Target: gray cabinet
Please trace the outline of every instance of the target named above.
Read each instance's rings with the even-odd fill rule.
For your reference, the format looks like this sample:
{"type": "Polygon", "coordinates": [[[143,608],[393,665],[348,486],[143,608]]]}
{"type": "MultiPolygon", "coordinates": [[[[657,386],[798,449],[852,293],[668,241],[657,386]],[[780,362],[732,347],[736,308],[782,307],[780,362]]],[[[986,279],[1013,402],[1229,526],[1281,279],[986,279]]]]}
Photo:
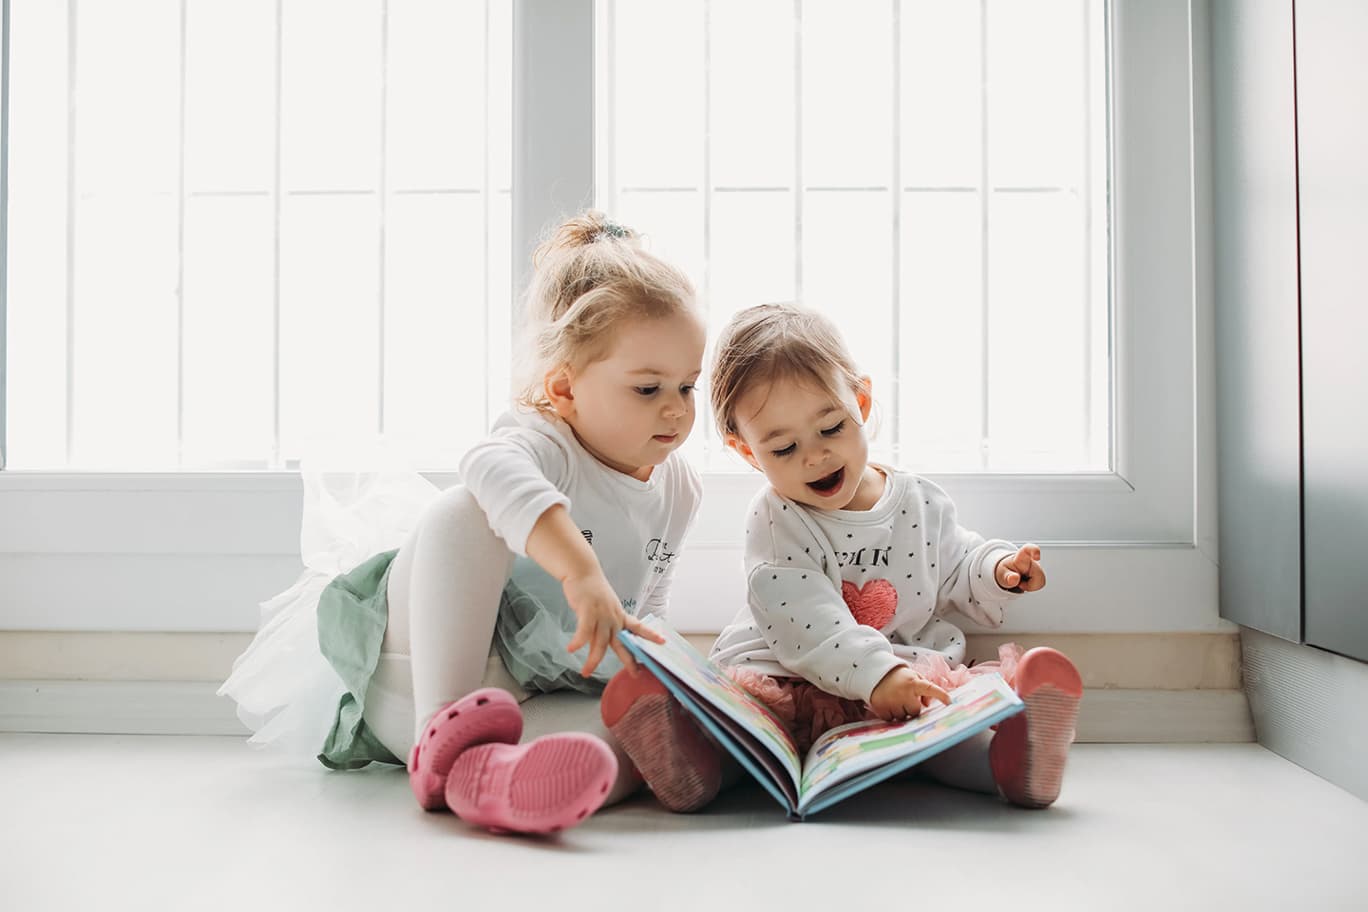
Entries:
{"type": "Polygon", "coordinates": [[[1296,153],[1292,6],[1290,0],[1219,0],[1211,5],[1211,88],[1218,449],[1221,616],[1285,639],[1301,641],[1301,496],[1296,153]]]}
{"type": "Polygon", "coordinates": [[[1368,2],[1342,0],[1216,0],[1211,5],[1211,80],[1222,616],[1275,635],[1368,661],[1368,554],[1368,251],[1368,2]]]}
{"type": "Polygon", "coordinates": [[[1304,638],[1306,643],[1368,662],[1368,4],[1358,0],[1299,0],[1295,2],[1300,265],[1304,576],[1304,638]]]}

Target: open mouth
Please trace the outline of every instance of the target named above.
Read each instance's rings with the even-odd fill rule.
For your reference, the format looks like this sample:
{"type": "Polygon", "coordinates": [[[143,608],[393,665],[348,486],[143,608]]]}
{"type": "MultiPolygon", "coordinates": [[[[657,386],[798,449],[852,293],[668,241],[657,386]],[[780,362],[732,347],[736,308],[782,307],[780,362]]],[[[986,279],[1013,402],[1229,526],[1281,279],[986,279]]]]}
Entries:
{"type": "Polygon", "coordinates": [[[808,484],[809,488],[821,495],[828,497],[833,495],[840,490],[844,477],[844,467],[830,474],[808,484]]]}

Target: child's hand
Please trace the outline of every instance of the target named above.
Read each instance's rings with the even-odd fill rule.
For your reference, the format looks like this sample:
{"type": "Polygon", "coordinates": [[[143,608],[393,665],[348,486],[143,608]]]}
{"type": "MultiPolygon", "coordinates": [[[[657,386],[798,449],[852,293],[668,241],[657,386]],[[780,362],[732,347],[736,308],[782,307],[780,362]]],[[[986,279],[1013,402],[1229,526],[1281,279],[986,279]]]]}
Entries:
{"type": "Polygon", "coordinates": [[[1033,544],[1026,544],[1014,555],[1000,560],[995,569],[995,579],[999,587],[1005,590],[1028,592],[1036,591],[1043,588],[1046,583],[1045,574],[1039,562],[1041,555],[1039,547],[1033,544]]]}
{"type": "Polygon", "coordinates": [[[563,587],[568,603],[577,615],[579,621],[574,635],[568,645],[568,651],[574,652],[589,642],[591,647],[581,673],[587,677],[596,669],[610,646],[629,671],[636,671],[637,665],[630,652],[617,636],[619,630],[626,629],[653,642],[664,643],[663,637],[644,625],[642,621],[625,613],[617,596],[601,571],[583,576],[568,578],[563,581],[563,587]]]}
{"type": "Polygon", "coordinates": [[[889,721],[898,721],[918,716],[924,707],[929,705],[932,698],[947,704],[951,701],[947,692],[904,665],[889,671],[873,690],[869,702],[871,710],[882,719],[889,721]]]}

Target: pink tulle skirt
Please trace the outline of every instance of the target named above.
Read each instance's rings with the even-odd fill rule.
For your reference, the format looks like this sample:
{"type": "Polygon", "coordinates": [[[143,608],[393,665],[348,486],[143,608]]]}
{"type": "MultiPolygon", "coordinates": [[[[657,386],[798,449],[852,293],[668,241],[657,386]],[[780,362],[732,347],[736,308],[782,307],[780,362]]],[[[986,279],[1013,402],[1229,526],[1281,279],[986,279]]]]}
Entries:
{"type": "MultiPolygon", "coordinates": [[[[826,731],[842,725],[876,718],[865,703],[846,699],[826,692],[802,678],[774,678],[741,666],[731,666],[726,672],[739,686],[768,707],[790,732],[800,752],[805,752],[826,731]]],[[[992,672],[1000,673],[1009,684],[1013,684],[1016,666],[1024,650],[1017,643],[1000,645],[998,660],[954,667],[940,654],[920,655],[911,663],[914,671],[948,691],[969,682],[974,675],[992,672]]]]}

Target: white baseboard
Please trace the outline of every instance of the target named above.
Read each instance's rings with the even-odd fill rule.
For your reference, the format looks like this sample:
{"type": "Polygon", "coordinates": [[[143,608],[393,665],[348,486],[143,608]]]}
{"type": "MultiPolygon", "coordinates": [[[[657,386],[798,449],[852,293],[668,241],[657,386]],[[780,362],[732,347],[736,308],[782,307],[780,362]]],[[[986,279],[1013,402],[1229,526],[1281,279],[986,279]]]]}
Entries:
{"type": "MultiPolygon", "coordinates": [[[[0,681],[0,732],[221,735],[245,736],[248,732],[237,719],[232,701],[215,695],[215,682],[61,681],[0,681]]],[[[1079,743],[1249,742],[1255,740],[1249,707],[1242,690],[1183,690],[1087,689],[1077,725],[1079,743]]]]}
{"type": "Polygon", "coordinates": [[[1154,690],[1100,689],[1086,690],[1077,725],[1078,741],[1085,743],[1237,743],[1254,742],[1255,736],[1249,705],[1244,692],[1240,690],[1154,690]]]}
{"type": "MultiPolygon", "coordinates": [[[[49,631],[0,631],[0,681],[220,682],[229,675],[234,660],[248,646],[252,634],[232,633],[49,631]]],[[[1088,689],[1149,690],[1237,690],[1241,688],[1238,633],[1169,633],[1078,634],[1074,633],[968,634],[968,659],[981,661],[997,657],[1000,644],[1013,640],[1025,648],[1041,645],[1057,647],[1075,662],[1088,689]]],[[[708,653],[716,633],[685,635],[701,652],[708,653]]]]}
{"type": "Polygon", "coordinates": [[[245,736],[249,732],[236,717],[234,701],[216,695],[217,682],[117,681],[0,681],[0,732],[225,735],[245,736]]]}

